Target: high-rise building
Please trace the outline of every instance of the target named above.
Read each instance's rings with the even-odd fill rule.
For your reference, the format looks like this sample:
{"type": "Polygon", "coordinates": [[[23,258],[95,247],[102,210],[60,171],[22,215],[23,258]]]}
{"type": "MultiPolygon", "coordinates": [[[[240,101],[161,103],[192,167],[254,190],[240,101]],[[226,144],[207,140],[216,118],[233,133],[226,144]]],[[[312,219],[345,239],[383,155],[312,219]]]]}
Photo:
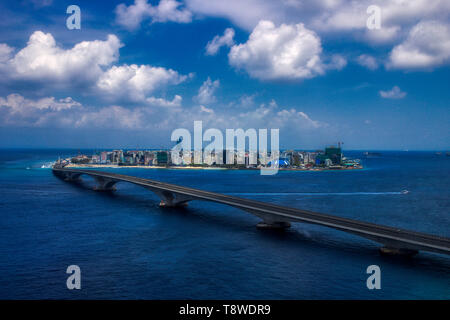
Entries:
{"type": "Polygon", "coordinates": [[[165,165],[169,163],[168,156],[168,152],[166,151],[158,151],[157,154],[157,161],[158,165],[165,165]]]}
{"type": "Polygon", "coordinates": [[[341,164],[342,160],[342,149],[339,147],[330,146],[330,147],[325,148],[325,158],[327,158],[331,160],[332,164],[337,165],[341,164]]]}

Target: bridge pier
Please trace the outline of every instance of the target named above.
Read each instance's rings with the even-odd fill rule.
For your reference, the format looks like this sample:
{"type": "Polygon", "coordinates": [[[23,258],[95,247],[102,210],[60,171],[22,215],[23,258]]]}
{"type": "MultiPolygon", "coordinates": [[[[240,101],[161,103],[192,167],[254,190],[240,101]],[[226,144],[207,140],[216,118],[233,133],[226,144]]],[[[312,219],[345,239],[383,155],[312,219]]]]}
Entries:
{"type": "Polygon", "coordinates": [[[161,207],[171,207],[185,205],[188,201],[195,200],[211,201],[231,206],[253,214],[263,220],[256,226],[261,229],[285,229],[289,227],[291,222],[309,223],[335,229],[368,239],[384,246],[380,250],[380,254],[407,256],[415,255],[419,250],[450,255],[450,239],[440,236],[416,232],[345,218],[294,208],[290,208],[268,203],[219,194],[175,185],[152,180],[101,171],[75,169],[53,166],[53,173],[57,176],[68,181],[74,181],[79,179],[80,175],[85,174],[94,178],[99,186],[95,190],[113,190],[116,183],[122,181],[127,182],[144,187],[158,195],[161,200],[161,207]]]}
{"type": "Polygon", "coordinates": [[[380,254],[388,256],[398,256],[411,257],[419,253],[418,252],[417,250],[401,248],[397,248],[386,246],[384,246],[379,249],[380,254]]]}
{"type": "Polygon", "coordinates": [[[160,202],[159,206],[162,207],[176,207],[187,206],[187,202],[188,202],[195,199],[196,198],[185,195],[171,192],[167,191],[159,190],[152,188],[146,187],[147,189],[152,191],[153,192],[160,198],[160,202]]]}
{"type": "Polygon", "coordinates": [[[279,230],[283,230],[291,227],[291,224],[288,222],[281,221],[275,222],[269,222],[263,221],[261,222],[260,222],[255,226],[259,229],[268,229],[275,230],[273,229],[279,230]]]}
{"type": "Polygon", "coordinates": [[[97,185],[98,186],[94,187],[94,190],[99,191],[114,191],[116,190],[115,185],[118,181],[119,180],[116,180],[104,177],[98,176],[94,176],[95,181],[96,179],[97,185]]]}
{"type": "Polygon", "coordinates": [[[80,176],[82,175],[78,173],[68,172],[64,174],[64,181],[75,182],[79,181],[81,180],[80,176]]]}
{"type": "Polygon", "coordinates": [[[291,223],[288,221],[280,220],[279,218],[269,215],[262,214],[254,211],[250,209],[244,209],[244,211],[246,211],[255,215],[261,218],[263,221],[257,223],[256,228],[263,230],[283,230],[291,227],[291,223]]]}

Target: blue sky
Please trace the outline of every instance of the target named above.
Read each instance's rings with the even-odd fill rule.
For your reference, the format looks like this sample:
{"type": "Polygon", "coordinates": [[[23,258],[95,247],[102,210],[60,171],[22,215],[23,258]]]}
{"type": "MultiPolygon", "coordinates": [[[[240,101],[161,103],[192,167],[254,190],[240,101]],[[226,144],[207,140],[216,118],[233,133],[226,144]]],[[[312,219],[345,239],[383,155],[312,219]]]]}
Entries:
{"type": "Polygon", "coordinates": [[[313,149],[343,141],[346,149],[449,150],[450,52],[450,5],[448,1],[432,0],[391,1],[295,0],[272,1],[244,0],[218,0],[94,1],[69,1],[34,0],[30,1],[0,1],[0,147],[148,148],[171,147],[170,134],[176,128],[193,129],[193,120],[203,120],[203,128],[279,128],[281,147],[313,149]],[[66,9],[73,3],[81,8],[81,30],[68,30],[66,9]],[[370,29],[367,25],[369,5],[380,7],[380,29],[370,29]]]}

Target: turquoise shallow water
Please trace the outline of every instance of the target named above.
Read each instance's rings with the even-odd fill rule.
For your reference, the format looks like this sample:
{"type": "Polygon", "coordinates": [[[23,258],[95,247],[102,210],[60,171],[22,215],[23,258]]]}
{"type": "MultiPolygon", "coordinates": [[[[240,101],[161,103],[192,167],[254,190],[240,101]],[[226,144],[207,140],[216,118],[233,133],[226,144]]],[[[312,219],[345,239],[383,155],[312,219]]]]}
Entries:
{"type": "MultiPolygon", "coordinates": [[[[76,154],[77,150],[1,150],[0,155],[0,298],[13,299],[57,298],[70,299],[84,298],[213,299],[399,299],[450,299],[450,257],[423,252],[412,259],[393,259],[380,256],[377,251],[378,245],[365,239],[317,226],[297,224],[284,233],[262,231],[255,228],[258,218],[233,208],[213,203],[194,201],[185,209],[163,209],[158,207],[159,199],[147,190],[125,183],[118,184],[114,195],[92,191],[93,181],[85,176],[81,185],[66,183],[53,176],[48,165],[59,156],[76,154]],[[82,290],[72,292],[66,288],[66,267],[73,264],[79,265],[82,272],[82,290]],[[366,286],[366,267],[374,264],[381,267],[381,290],[368,290],[366,286]]],[[[122,173],[275,203],[450,237],[450,192],[449,187],[450,157],[423,152],[383,152],[381,157],[366,159],[357,151],[346,155],[362,158],[365,170],[317,172],[283,171],[274,176],[261,176],[257,171],[133,169],[106,169],[122,173]]]]}

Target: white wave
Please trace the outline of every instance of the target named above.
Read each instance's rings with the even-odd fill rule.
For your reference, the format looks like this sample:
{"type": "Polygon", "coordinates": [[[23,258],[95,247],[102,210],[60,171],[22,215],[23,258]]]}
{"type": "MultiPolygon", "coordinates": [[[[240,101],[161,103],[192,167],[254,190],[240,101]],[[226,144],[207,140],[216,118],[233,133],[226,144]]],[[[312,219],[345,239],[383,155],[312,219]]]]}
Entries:
{"type": "Polygon", "coordinates": [[[41,168],[45,169],[52,168],[52,166],[53,166],[55,162],[48,162],[43,164],[42,163],[41,168]]]}
{"type": "Polygon", "coordinates": [[[229,195],[255,196],[325,196],[334,195],[338,196],[361,195],[399,195],[408,193],[410,192],[401,191],[399,192],[301,192],[291,193],[287,192],[283,193],[226,193],[229,195]]]}

